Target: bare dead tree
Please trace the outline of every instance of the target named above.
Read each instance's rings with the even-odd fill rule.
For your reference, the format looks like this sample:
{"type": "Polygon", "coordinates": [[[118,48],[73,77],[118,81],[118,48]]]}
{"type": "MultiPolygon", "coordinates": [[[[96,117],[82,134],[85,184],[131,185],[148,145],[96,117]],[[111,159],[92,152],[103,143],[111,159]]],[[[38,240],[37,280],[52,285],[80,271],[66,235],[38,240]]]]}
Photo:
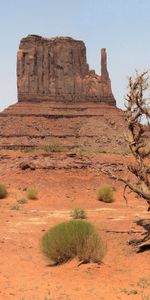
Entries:
{"type": "Polygon", "coordinates": [[[150,209],[150,167],[148,164],[148,158],[150,155],[150,143],[148,143],[146,133],[150,132],[150,99],[147,93],[149,89],[149,77],[147,71],[140,74],[139,75],[137,71],[135,78],[129,77],[129,92],[126,98],[126,116],[128,127],[129,134],[127,140],[130,149],[135,159],[135,164],[128,166],[129,171],[133,174],[135,178],[134,182],[130,181],[126,181],[125,184],[127,187],[136,193],[142,198],[147,201],[148,205],[148,212],[150,209]],[[145,122],[145,124],[142,123],[145,122]]]}
{"type": "Polygon", "coordinates": [[[147,202],[148,206],[148,211],[150,211],[150,167],[149,163],[150,151],[150,141],[148,141],[148,134],[150,136],[150,99],[148,95],[150,79],[147,71],[140,74],[137,71],[134,78],[132,77],[129,78],[129,90],[126,99],[126,117],[128,129],[128,133],[127,140],[130,150],[134,157],[134,164],[128,165],[128,169],[132,174],[133,179],[127,179],[119,177],[112,173],[110,170],[104,171],[105,174],[107,174],[112,178],[116,180],[121,181],[125,184],[124,193],[124,197],[127,202],[126,191],[127,187],[128,188],[137,194],[147,202]]]}
{"type": "MultiPolygon", "coordinates": [[[[128,132],[126,140],[127,140],[129,147],[134,158],[134,162],[129,164],[127,167],[129,171],[132,176],[128,179],[118,176],[113,172],[109,169],[105,170],[101,169],[102,172],[108,175],[115,180],[120,181],[124,183],[124,197],[127,203],[126,190],[128,189],[131,191],[135,192],[138,196],[146,201],[148,205],[148,211],[150,211],[150,99],[148,93],[150,90],[150,77],[147,71],[140,74],[137,71],[135,77],[129,77],[129,88],[128,93],[126,97],[126,109],[125,113],[126,117],[128,132]]],[[[129,244],[133,244],[134,246],[138,246],[137,252],[143,251],[150,248],[150,224],[144,221],[146,220],[139,220],[139,225],[144,227],[146,230],[145,236],[139,239],[129,240],[129,244]]]]}

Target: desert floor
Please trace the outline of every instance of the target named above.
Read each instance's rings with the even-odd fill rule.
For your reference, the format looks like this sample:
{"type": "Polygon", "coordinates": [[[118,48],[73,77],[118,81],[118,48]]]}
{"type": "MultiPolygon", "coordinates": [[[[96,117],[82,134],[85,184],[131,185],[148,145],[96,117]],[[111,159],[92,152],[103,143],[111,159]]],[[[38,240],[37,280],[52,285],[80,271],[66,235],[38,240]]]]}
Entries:
{"type": "MultiPolygon", "coordinates": [[[[146,300],[150,299],[150,252],[148,251],[137,253],[135,247],[129,245],[128,240],[141,237],[146,229],[136,223],[140,220],[148,221],[149,217],[146,203],[132,194],[127,195],[129,196],[128,207],[123,198],[123,184],[117,183],[93,169],[88,169],[68,168],[27,170],[23,171],[18,167],[18,161],[26,154],[10,153],[1,153],[0,158],[0,182],[6,184],[9,193],[7,198],[0,201],[0,300],[75,300],[119,300],[129,299],[146,300]],[[51,267],[47,258],[44,257],[41,251],[41,239],[45,231],[50,228],[55,224],[70,219],[70,210],[76,207],[81,207],[86,210],[89,221],[95,224],[101,236],[107,243],[107,253],[101,265],[93,264],[84,264],[78,267],[78,260],[73,260],[65,264],[59,266],[51,267]],[[103,183],[108,183],[115,187],[115,201],[110,204],[103,203],[96,199],[96,189],[103,183]],[[28,200],[28,202],[19,206],[19,210],[13,210],[12,205],[16,203],[16,200],[26,196],[26,189],[30,186],[35,186],[39,192],[38,200],[28,200]]],[[[111,163],[118,159],[126,164],[129,158],[101,154],[99,158],[111,163]]]]}

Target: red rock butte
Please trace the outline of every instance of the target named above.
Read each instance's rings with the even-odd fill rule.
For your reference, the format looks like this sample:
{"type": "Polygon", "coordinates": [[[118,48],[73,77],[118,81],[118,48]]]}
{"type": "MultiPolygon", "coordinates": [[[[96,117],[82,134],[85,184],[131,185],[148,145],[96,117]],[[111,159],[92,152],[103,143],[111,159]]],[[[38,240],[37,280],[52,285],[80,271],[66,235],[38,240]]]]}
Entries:
{"type": "Polygon", "coordinates": [[[29,35],[21,40],[17,57],[17,74],[18,102],[10,106],[0,113],[0,148],[19,149],[30,147],[37,148],[55,144],[62,145],[67,149],[90,149],[98,151],[109,151],[122,152],[126,151],[126,144],[123,133],[126,129],[123,111],[117,108],[115,99],[112,93],[111,84],[107,67],[107,55],[104,47],[101,51],[101,75],[95,74],[95,71],[89,69],[86,59],[86,49],[84,43],[73,39],[69,37],[43,38],[36,35],[29,35]]]}
{"type": "Polygon", "coordinates": [[[101,75],[97,75],[94,70],[90,70],[86,57],[86,49],[85,44],[81,41],[69,37],[44,38],[36,35],[29,35],[21,40],[17,57],[17,75],[18,97],[18,102],[29,101],[60,101],[73,102],[90,101],[103,102],[107,104],[114,105],[116,104],[111,88],[111,83],[107,69],[107,58],[106,49],[101,49],[101,75]]]}

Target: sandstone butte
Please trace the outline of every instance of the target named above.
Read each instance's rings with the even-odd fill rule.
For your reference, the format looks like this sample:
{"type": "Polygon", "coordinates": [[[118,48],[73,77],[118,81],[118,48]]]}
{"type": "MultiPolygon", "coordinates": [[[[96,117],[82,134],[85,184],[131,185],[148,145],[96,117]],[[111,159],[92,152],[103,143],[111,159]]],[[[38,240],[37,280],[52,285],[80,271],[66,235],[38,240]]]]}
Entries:
{"type": "Polygon", "coordinates": [[[124,113],[116,107],[116,102],[111,89],[111,82],[107,68],[107,55],[105,47],[101,49],[101,75],[97,75],[94,70],[90,70],[86,57],[86,48],[84,43],[69,37],[44,38],[36,35],[29,35],[21,40],[17,56],[17,79],[18,101],[16,104],[10,106],[0,113],[0,148],[8,148],[12,149],[30,147],[44,147],[47,145],[57,144],[65,146],[68,149],[77,149],[81,148],[102,151],[107,151],[122,152],[126,151],[126,145],[123,133],[125,129],[124,113]]]}
{"type": "Polygon", "coordinates": [[[23,39],[22,38],[17,56],[17,71],[18,93],[18,102],[27,101],[64,101],[69,102],[94,101],[103,102],[108,104],[115,105],[116,103],[111,90],[111,84],[107,68],[107,64],[106,49],[101,49],[101,76],[97,75],[94,70],[90,70],[86,60],[86,49],[84,43],[73,39],[69,37],[59,37],[48,39],[33,35],[23,39]]]}

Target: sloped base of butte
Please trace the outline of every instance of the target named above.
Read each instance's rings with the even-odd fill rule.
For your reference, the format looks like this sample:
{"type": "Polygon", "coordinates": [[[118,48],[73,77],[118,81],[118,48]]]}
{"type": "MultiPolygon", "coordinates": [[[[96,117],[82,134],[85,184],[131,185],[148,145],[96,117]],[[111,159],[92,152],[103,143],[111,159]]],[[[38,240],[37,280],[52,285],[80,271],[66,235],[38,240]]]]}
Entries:
{"type": "Polygon", "coordinates": [[[20,102],[10,106],[2,112],[0,114],[0,148],[16,149],[33,148],[41,148],[49,146],[52,147],[56,145],[59,150],[63,145],[63,149],[70,150],[88,150],[112,152],[125,152],[127,149],[124,136],[125,128],[124,112],[113,106],[100,103],[88,102],[81,103],[49,102],[41,102],[20,102]]]}

